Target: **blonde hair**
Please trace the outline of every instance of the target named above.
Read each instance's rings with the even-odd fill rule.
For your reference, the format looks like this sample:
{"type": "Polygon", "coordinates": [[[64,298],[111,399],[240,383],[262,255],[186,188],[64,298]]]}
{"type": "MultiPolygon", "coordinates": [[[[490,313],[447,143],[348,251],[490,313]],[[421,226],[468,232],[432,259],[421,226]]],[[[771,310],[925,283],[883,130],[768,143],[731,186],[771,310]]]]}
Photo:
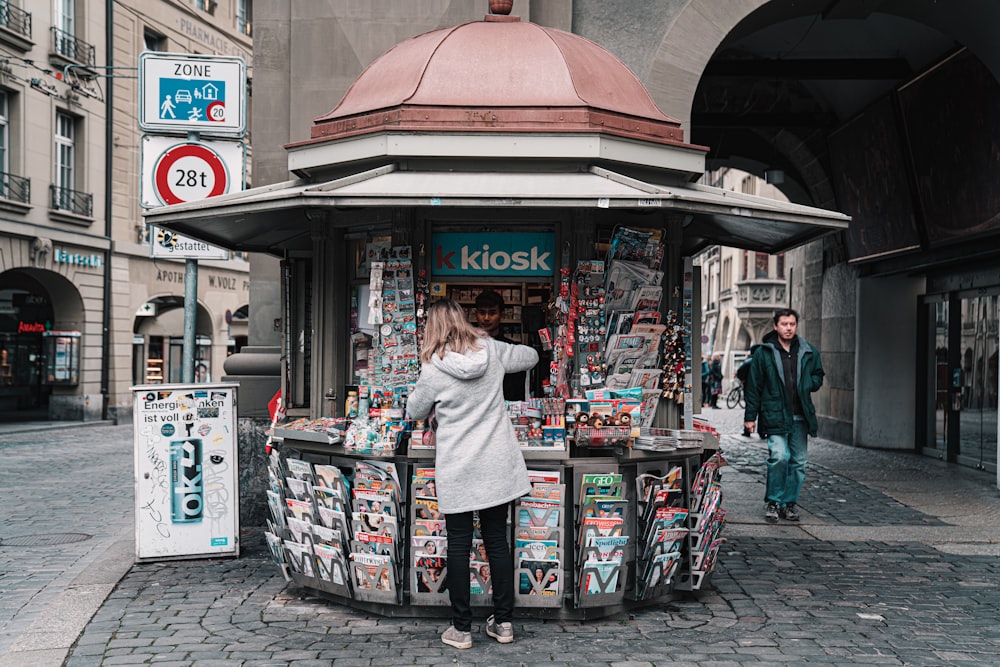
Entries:
{"type": "Polygon", "coordinates": [[[428,309],[423,348],[420,354],[421,361],[428,364],[435,354],[440,358],[444,357],[447,349],[464,355],[468,350],[478,350],[482,349],[479,339],[487,336],[486,332],[471,325],[466,318],[465,310],[456,302],[449,298],[443,298],[430,305],[428,309]]]}

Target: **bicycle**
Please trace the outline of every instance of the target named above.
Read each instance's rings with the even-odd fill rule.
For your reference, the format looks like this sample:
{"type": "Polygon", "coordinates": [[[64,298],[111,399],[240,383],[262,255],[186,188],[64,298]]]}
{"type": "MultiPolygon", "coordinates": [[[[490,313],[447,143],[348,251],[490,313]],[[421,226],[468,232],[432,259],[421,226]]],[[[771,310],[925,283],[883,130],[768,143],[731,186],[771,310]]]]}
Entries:
{"type": "Polygon", "coordinates": [[[726,402],[727,407],[731,409],[737,407],[735,406],[745,407],[745,400],[742,383],[736,379],[736,383],[727,395],[726,402]]]}

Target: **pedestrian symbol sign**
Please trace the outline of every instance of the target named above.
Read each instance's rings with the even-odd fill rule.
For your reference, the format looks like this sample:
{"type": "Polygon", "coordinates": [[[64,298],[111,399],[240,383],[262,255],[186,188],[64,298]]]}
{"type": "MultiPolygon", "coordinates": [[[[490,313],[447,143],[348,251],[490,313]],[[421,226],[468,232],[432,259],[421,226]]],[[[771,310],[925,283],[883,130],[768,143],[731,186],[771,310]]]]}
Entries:
{"type": "Polygon", "coordinates": [[[140,127],[145,131],[184,133],[191,132],[230,137],[240,137],[245,133],[246,67],[240,58],[186,54],[145,52],[140,55],[140,127]]]}
{"type": "Polygon", "coordinates": [[[160,112],[158,117],[162,120],[175,120],[179,118],[198,122],[206,119],[217,123],[226,121],[225,88],[225,80],[207,80],[194,82],[177,79],[160,78],[159,85],[160,112]]]}

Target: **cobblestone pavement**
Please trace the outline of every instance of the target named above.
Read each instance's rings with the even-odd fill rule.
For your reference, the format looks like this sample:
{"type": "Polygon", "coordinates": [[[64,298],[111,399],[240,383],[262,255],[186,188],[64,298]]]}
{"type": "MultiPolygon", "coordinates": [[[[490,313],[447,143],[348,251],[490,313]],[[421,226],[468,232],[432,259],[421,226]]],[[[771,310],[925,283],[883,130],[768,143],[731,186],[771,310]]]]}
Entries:
{"type": "Polygon", "coordinates": [[[604,620],[568,621],[517,618],[515,643],[501,646],[483,635],[481,617],[474,626],[474,648],[463,652],[440,644],[446,619],[382,618],[323,601],[286,582],[268,559],[258,531],[245,532],[241,558],[148,563],[132,566],[90,621],[69,653],[66,666],[158,664],[163,665],[611,665],[615,667],[847,664],[912,665],[1000,665],[1000,496],[992,477],[901,453],[864,451],[818,440],[810,442],[810,466],[802,502],[805,513],[801,524],[765,525],[762,516],[764,442],[738,435],[738,415],[724,410],[707,415],[722,433],[723,450],[731,465],[723,474],[728,538],[708,588],[697,594],[604,620]]]}
{"type": "MultiPolygon", "coordinates": [[[[90,615],[114,586],[132,558],[132,518],[133,512],[131,427],[98,425],[0,434],[0,577],[0,665],[21,665],[39,657],[59,663],[80,632],[90,615]]],[[[5,432],[15,425],[4,425],[5,432]]]]}

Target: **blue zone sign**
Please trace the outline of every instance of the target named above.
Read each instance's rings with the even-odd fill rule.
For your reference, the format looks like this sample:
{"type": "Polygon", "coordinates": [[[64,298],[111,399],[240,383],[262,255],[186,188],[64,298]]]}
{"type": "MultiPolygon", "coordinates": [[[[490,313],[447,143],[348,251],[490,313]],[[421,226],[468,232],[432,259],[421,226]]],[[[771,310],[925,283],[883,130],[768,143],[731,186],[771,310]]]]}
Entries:
{"type": "Polygon", "coordinates": [[[432,260],[432,273],[434,277],[447,276],[493,276],[526,277],[551,276],[554,270],[554,236],[550,233],[525,233],[497,232],[493,233],[437,233],[432,236],[433,255],[432,260]]]}

